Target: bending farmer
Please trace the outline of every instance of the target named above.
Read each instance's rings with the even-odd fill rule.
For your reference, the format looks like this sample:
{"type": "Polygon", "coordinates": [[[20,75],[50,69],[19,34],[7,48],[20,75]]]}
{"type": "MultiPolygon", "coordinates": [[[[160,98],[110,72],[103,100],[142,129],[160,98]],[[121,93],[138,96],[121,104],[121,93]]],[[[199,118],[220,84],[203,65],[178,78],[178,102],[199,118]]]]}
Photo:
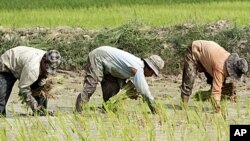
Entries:
{"type": "Polygon", "coordinates": [[[181,97],[184,103],[184,104],[188,102],[189,98],[192,93],[193,86],[197,72],[204,72],[207,78],[208,83],[212,84],[212,94],[214,98],[214,101],[216,112],[220,111],[221,90],[224,83],[227,77],[231,77],[237,80],[241,80],[243,74],[245,74],[248,70],[248,65],[245,59],[239,57],[237,53],[233,53],[231,54],[222,47],[213,41],[197,40],[198,41],[193,41],[191,45],[189,45],[185,53],[184,61],[184,65],[182,81],[181,90],[181,97]]]}
{"type": "Polygon", "coordinates": [[[31,108],[35,112],[39,112],[41,109],[41,107],[45,108],[47,107],[47,103],[46,99],[41,100],[42,97],[33,97],[31,90],[36,87],[42,86],[46,83],[45,78],[50,74],[55,74],[56,70],[59,65],[61,61],[61,57],[59,52],[55,50],[51,50],[47,52],[39,49],[28,47],[22,46],[12,48],[8,50],[3,54],[1,55],[0,60],[0,111],[2,115],[6,116],[6,105],[12,90],[12,88],[17,79],[19,79],[19,84],[18,86],[20,90],[21,95],[23,95],[25,101],[31,108]],[[42,101],[40,106],[38,101],[42,101]]]}
{"type": "Polygon", "coordinates": [[[143,97],[147,103],[152,113],[156,113],[155,109],[153,105],[154,97],[152,96],[145,78],[154,75],[152,74],[158,75],[160,70],[164,67],[164,62],[161,57],[157,55],[153,55],[148,58],[144,59],[139,58],[129,53],[119,49],[107,46],[103,46],[96,49],[90,52],[88,58],[86,68],[86,75],[84,81],[83,88],[82,92],[78,96],[76,102],[76,109],[78,112],[82,112],[82,105],[88,102],[90,98],[96,89],[98,82],[101,82],[101,85],[103,94],[103,98],[105,102],[109,100],[109,98],[117,94],[127,79],[131,78],[131,80],[137,90],[143,97]]]}

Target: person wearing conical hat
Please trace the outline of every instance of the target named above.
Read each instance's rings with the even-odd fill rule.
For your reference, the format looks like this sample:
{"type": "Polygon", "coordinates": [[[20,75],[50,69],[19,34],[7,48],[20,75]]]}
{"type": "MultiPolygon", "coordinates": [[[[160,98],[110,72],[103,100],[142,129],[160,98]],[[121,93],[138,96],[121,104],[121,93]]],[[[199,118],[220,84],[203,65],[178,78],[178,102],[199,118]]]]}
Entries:
{"type": "Polygon", "coordinates": [[[212,41],[200,40],[196,40],[191,43],[186,50],[184,58],[184,64],[181,88],[181,97],[184,104],[188,103],[190,95],[192,94],[192,90],[194,82],[198,72],[204,72],[207,79],[207,83],[212,84],[212,95],[214,99],[215,112],[220,112],[221,107],[220,104],[222,87],[227,77],[231,77],[237,80],[241,81],[243,76],[248,70],[248,65],[245,59],[239,57],[237,53],[233,53],[231,54],[218,44],[216,42],[212,41]]]}
{"type": "Polygon", "coordinates": [[[98,82],[101,82],[101,84],[103,95],[103,99],[105,102],[109,100],[109,98],[117,94],[127,79],[131,79],[131,80],[135,87],[138,92],[140,93],[147,103],[152,113],[156,113],[154,105],[153,107],[154,98],[150,91],[145,77],[151,77],[154,73],[157,77],[160,71],[164,66],[164,62],[161,57],[157,55],[153,55],[147,58],[143,59],[137,57],[127,52],[113,47],[107,46],[103,46],[93,50],[89,53],[87,62],[86,67],[86,73],[83,86],[83,89],[76,99],[76,111],[82,114],[82,106],[89,101],[90,98],[96,89],[98,82]]]}

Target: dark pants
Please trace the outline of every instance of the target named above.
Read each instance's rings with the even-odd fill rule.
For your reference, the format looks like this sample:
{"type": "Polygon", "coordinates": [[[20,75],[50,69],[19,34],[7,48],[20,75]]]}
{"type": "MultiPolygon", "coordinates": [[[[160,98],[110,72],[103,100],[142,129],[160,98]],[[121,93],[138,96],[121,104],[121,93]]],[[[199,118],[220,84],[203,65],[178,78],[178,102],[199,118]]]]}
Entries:
{"type": "Polygon", "coordinates": [[[209,83],[212,87],[213,79],[213,78],[209,73],[205,72],[203,73],[205,74],[207,81],[206,81],[208,85],[209,83]]]}
{"type": "MultiPolygon", "coordinates": [[[[0,72],[0,109],[1,115],[6,116],[6,105],[10,96],[12,89],[17,79],[15,78],[13,74],[4,72],[0,72]]],[[[38,104],[44,107],[45,108],[47,108],[47,99],[45,97],[41,96],[35,96],[34,98],[37,100],[38,104]]],[[[33,90],[39,87],[38,85],[39,77],[38,80],[31,85],[31,90],[33,90]]]]}
{"type": "Polygon", "coordinates": [[[106,75],[102,81],[101,84],[101,86],[103,94],[103,99],[105,102],[109,100],[112,96],[116,95],[119,91],[121,89],[119,85],[118,79],[110,75],[106,75]]]}
{"type": "MultiPolygon", "coordinates": [[[[88,102],[91,96],[92,96],[96,89],[98,83],[98,79],[92,68],[89,60],[88,59],[86,66],[86,72],[84,80],[83,88],[82,92],[78,95],[76,102],[76,110],[79,112],[83,111],[82,110],[82,105],[88,102]]],[[[106,74],[101,82],[101,86],[103,95],[103,99],[105,102],[109,100],[110,98],[118,93],[121,87],[120,86],[118,80],[119,82],[119,78],[116,78],[109,74],[107,76],[106,74]]]]}
{"type": "MultiPolygon", "coordinates": [[[[39,106],[42,106],[42,108],[47,109],[47,107],[48,99],[45,97],[41,95],[37,96],[34,96],[35,100],[37,101],[39,106]]],[[[39,76],[38,80],[31,85],[30,88],[31,86],[31,91],[38,89],[39,89],[39,90],[43,88],[43,86],[39,86],[39,84],[37,83],[39,83],[41,79],[46,79],[46,77],[44,76],[39,76]]]]}
{"type": "Polygon", "coordinates": [[[10,96],[12,89],[17,79],[15,78],[13,74],[10,73],[0,72],[0,114],[4,116],[6,116],[6,105],[10,96]]]}

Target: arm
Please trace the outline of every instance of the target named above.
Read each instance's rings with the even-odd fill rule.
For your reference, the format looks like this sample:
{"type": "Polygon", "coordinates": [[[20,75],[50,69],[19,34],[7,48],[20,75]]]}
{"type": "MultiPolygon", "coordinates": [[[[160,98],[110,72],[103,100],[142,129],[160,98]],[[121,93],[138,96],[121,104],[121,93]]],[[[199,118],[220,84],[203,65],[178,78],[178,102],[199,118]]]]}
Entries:
{"type": "Polygon", "coordinates": [[[132,81],[136,88],[138,92],[140,92],[144,99],[147,103],[152,113],[156,113],[155,109],[153,105],[154,105],[154,97],[152,96],[147,83],[145,78],[143,70],[137,70],[132,80],[132,81]]]}
{"type": "Polygon", "coordinates": [[[33,98],[32,93],[30,87],[23,87],[25,88],[20,88],[20,92],[23,96],[26,104],[31,107],[31,108],[33,112],[37,110],[38,106],[38,104],[34,97],[33,98]]]}
{"type": "Polygon", "coordinates": [[[40,75],[37,80],[37,81],[34,82],[30,87],[31,87],[31,91],[35,90],[39,88],[40,88],[46,84],[46,81],[47,77],[43,75],[40,75]]]}
{"type": "Polygon", "coordinates": [[[215,104],[216,112],[219,112],[220,111],[220,107],[221,93],[222,90],[221,89],[225,78],[222,72],[218,71],[219,70],[214,70],[213,73],[214,78],[213,80],[212,95],[214,96],[215,104]]]}
{"type": "Polygon", "coordinates": [[[33,111],[36,111],[38,106],[38,104],[34,97],[32,95],[31,89],[31,85],[38,79],[38,75],[33,70],[27,69],[29,67],[25,66],[22,71],[21,76],[19,81],[19,85],[21,96],[22,94],[27,105],[29,105],[33,111]]]}

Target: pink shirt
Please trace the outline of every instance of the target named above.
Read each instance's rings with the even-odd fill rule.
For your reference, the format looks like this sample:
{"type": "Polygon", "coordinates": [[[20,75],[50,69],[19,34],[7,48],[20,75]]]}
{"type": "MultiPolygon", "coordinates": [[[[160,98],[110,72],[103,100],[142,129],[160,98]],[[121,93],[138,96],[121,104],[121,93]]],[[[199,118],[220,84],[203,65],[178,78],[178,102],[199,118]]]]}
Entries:
{"type": "Polygon", "coordinates": [[[228,74],[225,63],[231,53],[228,52],[222,47],[216,43],[212,41],[198,40],[195,41],[193,41],[192,45],[192,49],[193,57],[194,59],[199,61],[210,75],[213,77],[213,82],[212,93],[214,96],[215,100],[220,100],[221,96],[221,89],[224,81],[228,75],[228,74]]]}

